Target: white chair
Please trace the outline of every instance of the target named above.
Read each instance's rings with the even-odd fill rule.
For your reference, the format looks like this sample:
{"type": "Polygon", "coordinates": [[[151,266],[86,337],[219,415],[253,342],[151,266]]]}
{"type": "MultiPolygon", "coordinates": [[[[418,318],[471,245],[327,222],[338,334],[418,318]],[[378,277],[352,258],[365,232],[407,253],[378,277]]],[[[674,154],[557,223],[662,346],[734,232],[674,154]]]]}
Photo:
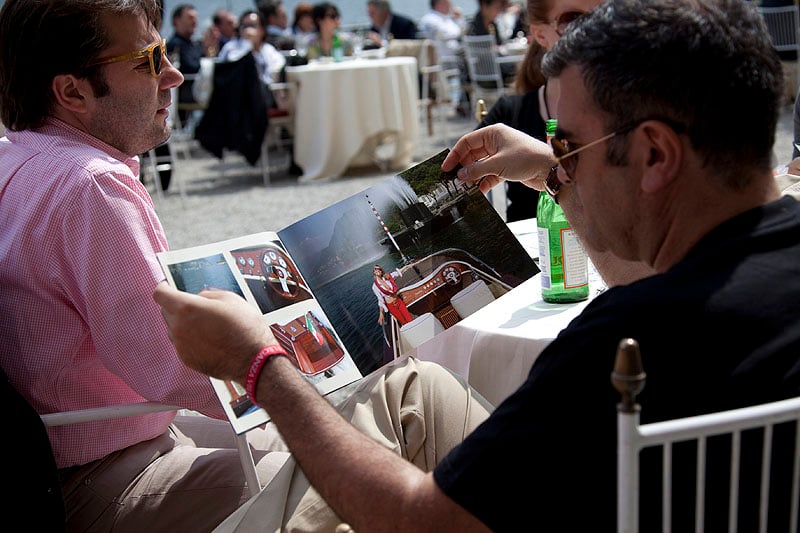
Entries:
{"type": "Polygon", "coordinates": [[[294,130],[295,108],[297,85],[291,82],[271,83],[270,88],[277,107],[268,111],[269,119],[267,129],[262,146],[262,154],[260,162],[265,187],[269,185],[271,181],[270,173],[274,167],[270,162],[270,156],[269,152],[271,148],[276,148],[286,156],[290,163],[292,159],[292,155],[288,149],[293,142],[294,130]]]}
{"type": "MultiPolygon", "coordinates": [[[[728,531],[738,531],[738,508],[742,504],[740,478],[746,459],[753,456],[743,453],[743,440],[755,437],[754,430],[761,431],[760,440],[761,459],[758,498],[758,530],[764,533],[767,529],[770,507],[770,482],[771,462],[776,449],[773,437],[776,424],[793,423],[794,438],[791,475],[791,495],[779,494],[782,498],[788,496],[788,532],[798,532],[798,508],[800,497],[800,397],[786,400],[710,414],[639,425],[640,406],[635,402],[635,397],[643,388],[646,375],[643,370],[637,341],[625,338],[619,345],[612,380],[614,386],[623,396],[618,408],[617,507],[618,532],[633,533],[639,531],[639,506],[640,486],[643,478],[640,474],[640,452],[645,448],[662,447],[662,473],[644,471],[642,475],[661,474],[662,531],[671,531],[673,494],[672,479],[673,471],[688,468],[681,462],[673,461],[673,449],[696,440],[696,469],[693,463],[695,482],[695,507],[694,511],[695,531],[705,531],[705,514],[712,509],[706,503],[706,482],[728,486],[728,531]],[[722,435],[729,437],[730,443],[724,450],[730,455],[730,468],[723,480],[713,475],[719,471],[707,471],[707,465],[713,458],[706,453],[712,439],[722,435]]],[[[779,460],[787,455],[776,455],[779,460]]]]}
{"type": "Polygon", "coordinates": [[[483,98],[490,108],[498,98],[507,93],[500,65],[497,59],[497,47],[494,35],[465,35],[462,40],[469,77],[471,98],[474,103],[483,98]]]}
{"type": "Polygon", "coordinates": [[[443,120],[453,113],[458,102],[453,98],[454,86],[460,91],[461,81],[461,72],[457,65],[453,63],[448,64],[442,61],[435,42],[428,39],[424,39],[420,48],[418,59],[418,63],[421,80],[420,106],[424,112],[424,119],[426,123],[428,135],[433,136],[434,113],[438,116],[439,120],[443,120]]]}
{"type": "Polygon", "coordinates": [[[440,321],[431,313],[424,313],[400,327],[400,336],[405,343],[415,348],[419,346],[439,333],[443,332],[445,329],[440,321]]]}
{"type": "MultiPolygon", "coordinates": [[[[763,18],[772,40],[774,48],[779,52],[795,52],[795,63],[800,62],[800,9],[795,1],[792,5],[773,7],[765,7],[759,6],[758,9],[763,18]]],[[[796,87],[800,85],[800,69],[796,65],[795,70],[797,83],[796,87]]],[[[794,95],[795,91],[790,94],[794,95]]]]}
{"type": "MultiPolygon", "coordinates": [[[[86,422],[141,415],[149,413],[178,410],[182,409],[181,407],[154,402],[143,402],[88,409],[39,415],[45,426],[50,427],[86,422]]],[[[247,442],[246,433],[236,436],[240,460],[251,496],[258,494],[261,488],[251,450],[247,442]]]]}
{"type": "Polygon", "coordinates": [[[467,317],[484,307],[496,299],[485,281],[478,279],[451,297],[450,302],[453,307],[462,319],[467,317]]]}

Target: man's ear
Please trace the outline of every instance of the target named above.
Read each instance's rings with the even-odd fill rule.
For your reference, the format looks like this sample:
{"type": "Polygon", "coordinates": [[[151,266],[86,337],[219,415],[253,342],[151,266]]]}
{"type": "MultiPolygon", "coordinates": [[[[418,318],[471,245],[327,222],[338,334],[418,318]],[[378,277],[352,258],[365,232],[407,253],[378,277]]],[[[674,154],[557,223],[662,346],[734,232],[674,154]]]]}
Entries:
{"type": "Polygon", "coordinates": [[[59,74],[53,80],[51,86],[57,104],[66,110],[78,114],[82,114],[86,112],[88,103],[86,98],[93,96],[91,85],[87,79],[80,79],[71,74],[59,74]]]}
{"type": "Polygon", "coordinates": [[[640,126],[638,134],[644,136],[640,140],[645,141],[634,143],[642,150],[647,150],[647,153],[642,155],[643,167],[643,174],[641,182],[641,187],[644,193],[655,193],[670,184],[678,174],[683,158],[683,147],[679,135],[668,125],[659,121],[654,120],[645,122],[640,126]]]}

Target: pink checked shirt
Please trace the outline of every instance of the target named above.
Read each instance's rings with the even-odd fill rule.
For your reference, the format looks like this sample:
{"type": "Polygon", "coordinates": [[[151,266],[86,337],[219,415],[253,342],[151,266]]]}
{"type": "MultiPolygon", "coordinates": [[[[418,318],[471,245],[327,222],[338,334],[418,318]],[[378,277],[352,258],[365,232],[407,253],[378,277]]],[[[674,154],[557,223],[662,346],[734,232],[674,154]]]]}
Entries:
{"type": "MultiPolygon", "coordinates": [[[[138,179],[139,161],[56,119],[50,119],[40,130],[10,131],[0,141],[0,361],[11,381],[39,413],[44,413],[150,400],[180,405],[221,419],[225,416],[208,378],[183,366],[169,341],[159,308],[151,297],[156,284],[164,278],[155,253],[167,249],[167,241],[148,194],[138,179]]],[[[176,413],[170,412],[48,429],[58,467],[83,464],[165,432],[176,413]]]]}

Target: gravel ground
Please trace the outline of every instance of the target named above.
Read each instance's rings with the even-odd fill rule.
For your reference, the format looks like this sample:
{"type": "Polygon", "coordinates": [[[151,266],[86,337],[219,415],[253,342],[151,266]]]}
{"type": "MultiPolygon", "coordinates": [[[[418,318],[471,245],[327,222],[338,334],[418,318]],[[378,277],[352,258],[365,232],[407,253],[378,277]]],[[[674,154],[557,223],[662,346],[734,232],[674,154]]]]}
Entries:
{"type": "MultiPolygon", "coordinates": [[[[348,170],[346,175],[336,179],[318,180],[311,183],[300,183],[297,178],[287,174],[288,158],[286,154],[270,154],[270,162],[279,168],[271,171],[271,186],[264,186],[260,166],[251,167],[239,154],[226,154],[223,163],[200,148],[192,149],[193,158],[177,163],[175,171],[183,182],[186,194],[182,198],[176,182],[163,197],[158,198],[151,182],[147,184],[172,249],[204,244],[261,231],[277,231],[336,202],[359,192],[393,175],[397,171],[382,171],[378,167],[348,170]]],[[[436,123],[431,138],[423,127],[414,154],[414,162],[419,162],[452,145],[456,139],[474,127],[474,119],[450,118],[436,123]]]]}

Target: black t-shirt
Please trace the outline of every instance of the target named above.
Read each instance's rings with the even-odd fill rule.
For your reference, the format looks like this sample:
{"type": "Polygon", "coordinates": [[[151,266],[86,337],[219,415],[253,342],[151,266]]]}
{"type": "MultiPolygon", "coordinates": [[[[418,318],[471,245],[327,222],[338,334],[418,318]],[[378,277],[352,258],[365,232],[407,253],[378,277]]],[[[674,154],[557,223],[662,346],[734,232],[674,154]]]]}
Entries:
{"type": "MultiPolygon", "coordinates": [[[[616,518],[616,406],[620,397],[609,382],[617,346],[623,337],[639,340],[647,382],[639,398],[642,424],[800,396],[800,204],[788,196],[738,216],[712,231],[680,262],[667,272],[600,294],[538,357],[525,383],[434,469],[435,480],[445,493],[495,531],[615,531],[616,518]]],[[[676,462],[672,465],[678,494],[674,499],[673,531],[691,530],[692,506],[683,500],[692,496],[694,476],[676,462]]],[[[710,490],[706,500],[719,498],[706,522],[706,531],[722,530],[727,512],[727,489],[710,490]]],[[[787,506],[790,492],[784,485],[791,470],[784,457],[773,462],[773,482],[781,485],[771,505],[787,506]]],[[[659,521],[660,505],[653,483],[646,482],[641,486],[642,519],[659,521]]],[[[740,530],[749,531],[758,511],[751,506],[741,506],[740,530]]],[[[659,478],[660,466],[649,464],[660,457],[643,455],[642,471],[655,470],[646,479],[659,478]]],[[[744,449],[745,469],[757,468],[760,455],[744,449]]],[[[661,530],[648,522],[641,524],[641,531],[661,530]]],[[[786,434],[775,435],[777,445],[787,444],[786,434]]],[[[757,483],[747,483],[743,490],[757,490],[757,483]]],[[[708,454],[721,459],[725,454],[708,454]]]]}

